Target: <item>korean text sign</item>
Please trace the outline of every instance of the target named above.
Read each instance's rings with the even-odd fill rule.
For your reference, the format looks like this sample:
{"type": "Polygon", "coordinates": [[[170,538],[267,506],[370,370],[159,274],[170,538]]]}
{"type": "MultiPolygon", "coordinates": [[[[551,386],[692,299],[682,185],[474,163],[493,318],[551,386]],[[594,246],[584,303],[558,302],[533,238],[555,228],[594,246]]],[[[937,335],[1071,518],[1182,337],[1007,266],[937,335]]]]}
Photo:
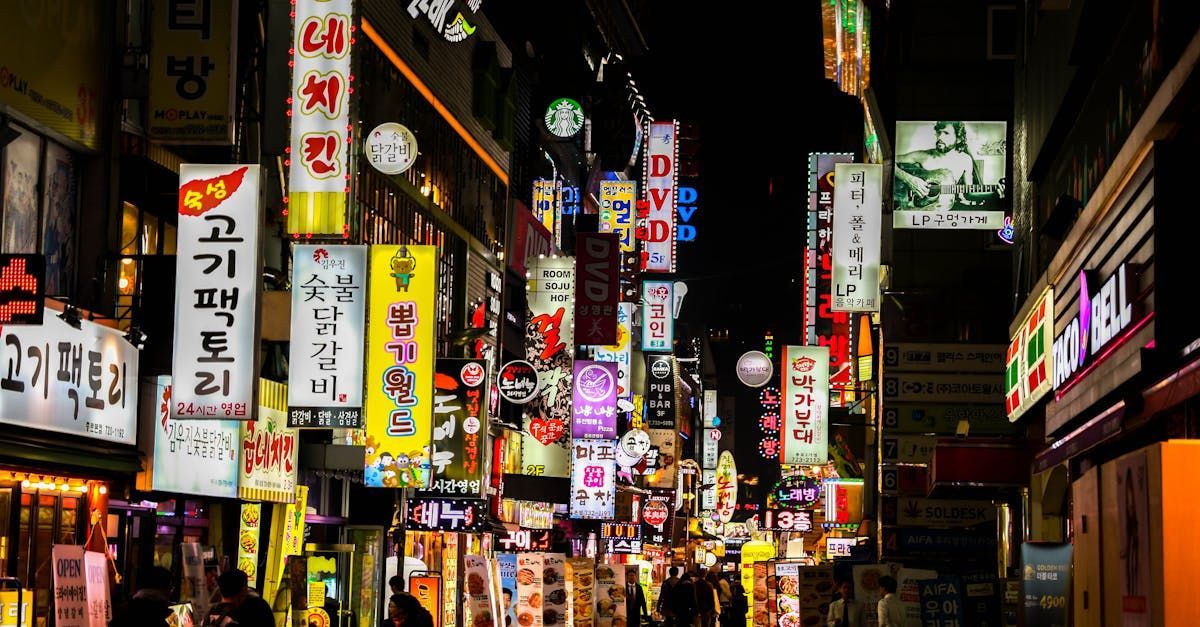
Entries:
{"type": "Polygon", "coordinates": [[[487,518],[486,504],[479,500],[464,500],[414,497],[406,499],[405,504],[407,513],[405,528],[412,530],[466,532],[476,532],[491,528],[487,518]]]}
{"type": "Polygon", "coordinates": [[[236,498],[238,491],[238,460],[241,447],[240,427],[243,423],[233,420],[204,421],[172,420],[169,415],[172,388],[169,377],[159,376],[155,386],[158,419],[154,425],[153,471],[151,477],[151,489],[156,490],[217,497],[236,498]]]}
{"type": "Polygon", "coordinates": [[[122,332],[84,320],[78,330],[55,315],[48,315],[41,326],[12,325],[3,327],[0,348],[0,423],[20,425],[38,429],[127,444],[134,444],[137,427],[138,352],[123,336],[122,332]]]}
{"type": "Polygon", "coordinates": [[[675,235],[678,168],[678,143],[676,123],[672,121],[653,122],[649,125],[645,164],[645,194],[649,207],[644,228],[639,228],[639,234],[644,241],[643,247],[644,269],[648,272],[675,272],[675,235]]]}
{"type": "Polygon", "coordinates": [[[636,198],[636,181],[602,181],[600,188],[600,211],[599,216],[601,233],[617,233],[621,252],[631,252],[635,251],[633,220],[636,198]]]}
{"type": "Polygon", "coordinates": [[[526,357],[538,372],[539,397],[527,405],[527,430],[531,437],[522,437],[522,461],[525,468],[536,467],[538,474],[565,478],[569,476],[568,455],[572,397],[572,368],[574,349],[574,260],[568,257],[530,259],[528,264],[530,276],[527,296],[526,357]]]}
{"type": "Polygon", "coordinates": [[[241,445],[242,452],[239,496],[244,499],[286,503],[294,502],[298,470],[299,432],[286,426],[286,416],[279,403],[270,403],[266,398],[286,395],[283,384],[262,380],[261,384],[264,401],[260,404],[258,420],[242,423],[241,445]]]}
{"type": "Polygon", "coordinates": [[[645,280],[642,284],[643,288],[642,301],[642,351],[669,352],[673,349],[674,322],[673,315],[673,283],[669,281],[657,281],[645,280]]]}
{"type": "Polygon", "coordinates": [[[835,165],[835,179],[837,183],[835,190],[833,220],[833,286],[832,306],[835,311],[879,311],[879,277],[881,246],[882,166],[877,164],[854,164],[835,165]]]}
{"type": "Polygon", "coordinates": [[[574,364],[572,437],[579,439],[617,439],[617,411],[616,407],[617,377],[617,367],[615,363],[583,360],[576,360],[574,364]]]}
{"type": "Polygon", "coordinates": [[[233,33],[237,33],[235,0],[208,0],[204,2],[181,2],[177,0],[153,3],[152,20],[148,130],[151,138],[182,144],[232,144],[233,78],[233,33]]]}
{"type": "Polygon", "coordinates": [[[572,478],[570,500],[570,510],[572,518],[608,520],[615,516],[616,441],[607,440],[590,440],[574,439],[571,450],[572,478]]]}
{"type": "Polygon", "coordinates": [[[893,228],[998,230],[1003,227],[1006,205],[1007,123],[1002,121],[898,121],[896,125],[893,188],[894,207],[893,228]]]}
{"type": "Polygon", "coordinates": [[[260,174],[258,165],[206,165],[182,164],[180,170],[173,379],[172,419],[252,419],[257,379],[257,312],[260,271],[259,266],[260,174]]]}
{"type": "Polygon", "coordinates": [[[782,463],[790,465],[819,465],[828,462],[828,422],[829,394],[828,347],[821,347],[789,345],[785,347],[781,377],[784,408],[781,434],[782,450],[782,463]]]}
{"type": "Polygon", "coordinates": [[[294,250],[293,265],[289,371],[288,424],[295,427],[324,427],[357,428],[362,426],[362,394],[363,338],[366,301],[367,246],[297,245],[294,250]]]}
{"type": "Polygon", "coordinates": [[[431,429],[435,344],[435,292],[438,272],[436,246],[372,246],[368,285],[370,303],[365,404],[369,418],[366,422],[367,447],[365,484],[372,487],[425,487],[429,486],[431,429]]]}
{"type": "Polygon", "coordinates": [[[631,336],[633,303],[619,303],[617,310],[617,339],[614,344],[606,346],[595,346],[594,355],[597,361],[613,362],[617,365],[618,379],[617,393],[619,398],[630,399],[631,391],[631,382],[632,340],[631,336]]]}
{"type": "Polygon", "coordinates": [[[483,497],[483,477],[487,430],[487,390],[489,386],[486,361],[480,360],[439,358],[436,362],[432,432],[432,482],[429,489],[418,491],[419,495],[477,498],[483,497]]]}
{"type": "Polygon", "coordinates": [[[320,234],[343,235],[346,224],[350,113],[351,51],[353,34],[353,0],[296,0],[293,5],[294,21],[292,65],[290,169],[289,178],[288,232],[298,234],[320,234]]]}
{"type": "Polygon", "coordinates": [[[833,291],[833,223],[836,165],[853,162],[853,155],[844,153],[809,153],[809,210],[807,246],[805,260],[805,308],[806,346],[829,346],[830,382],[837,390],[830,398],[831,406],[840,407],[853,399],[851,390],[855,381],[855,370],[851,356],[853,326],[850,313],[835,310],[832,303],[833,291]]]}
{"type": "Polygon", "coordinates": [[[532,197],[533,214],[551,235],[554,246],[561,246],[561,227],[559,216],[562,197],[562,185],[560,181],[539,179],[534,182],[532,197]]]}
{"type": "Polygon", "coordinates": [[[611,234],[579,233],[577,236],[575,302],[579,344],[589,345],[611,345],[617,341],[617,308],[619,292],[618,274],[620,265],[620,259],[616,236],[611,234]]]}
{"type": "Polygon", "coordinates": [[[53,590],[55,624],[64,627],[105,627],[111,611],[107,587],[107,563],[103,554],[85,551],[84,546],[55,544],[52,548],[53,590]],[[93,570],[98,568],[101,572],[93,574],[93,570]]]}

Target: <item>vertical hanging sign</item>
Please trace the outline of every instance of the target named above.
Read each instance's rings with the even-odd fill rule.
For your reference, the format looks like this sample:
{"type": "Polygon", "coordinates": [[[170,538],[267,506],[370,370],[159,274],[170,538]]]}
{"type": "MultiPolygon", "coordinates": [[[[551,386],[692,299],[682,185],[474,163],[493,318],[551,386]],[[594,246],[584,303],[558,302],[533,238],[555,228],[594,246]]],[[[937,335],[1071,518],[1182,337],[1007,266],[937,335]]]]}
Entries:
{"type": "Polygon", "coordinates": [[[638,229],[639,238],[644,240],[643,253],[644,269],[648,272],[675,272],[675,228],[677,199],[678,157],[677,124],[673,121],[653,122],[649,125],[646,157],[644,167],[646,200],[648,204],[648,213],[642,227],[638,229]]]}
{"type": "Polygon", "coordinates": [[[832,307],[835,311],[879,312],[879,278],[881,245],[882,165],[853,163],[835,165],[835,179],[838,183],[834,198],[832,254],[833,252],[832,307]]]}
{"type": "Polygon", "coordinates": [[[478,498],[483,497],[483,454],[487,432],[486,417],[488,379],[486,362],[482,360],[439,358],[436,363],[432,433],[432,483],[428,491],[417,491],[420,496],[432,496],[478,498]]]}
{"type": "Polygon", "coordinates": [[[576,278],[575,295],[576,321],[579,332],[578,343],[585,345],[611,345],[617,341],[617,308],[619,291],[618,276],[620,259],[616,235],[609,234],[578,233],[576,243],[576,278]]]}
{"type": "Polygon", "coordinates": [[[609,520],[615,516],[616,442],[611,440],[590,440],[574,439],[571,456],[572,468],[572,479],[570,501],[571,518],[609,520]]]}
{"type": "Polygon", "coordinates": [[[366,290],[367,246],[328,246],[296,245],[293,264],[288,400],[288,427],[317,427],[362,428],[363,345],[366,290]]]}
{"type": "Polygon", "coordinates": [[[573,302],[575,279],[573,259],[565,256],[530,260],[527,302],[526,357],[538,372],[539,396],[527,406],[527,431],[530,437],[522,437],[522,464],[525,468],[536,467],[539,474],[564,478],[569,476],[568,448],[570,441],[569,424],[572,406],[572,368],[574,349],[574,309],[573,302]]]}
{"type": "Polygon", "coordinates": [[[855,380],[855,370],[851,352],[853,341],[850,314],[833,309],[832,297],[833,263],[832,240],[836,165],[853,162],[853,155],[845,153],[809,153],[809,201],[807,243],[805,258],[805,318],[806,338],[803,343],[810,346],[829,346],[830,382],[838,391],[832,395],[830,401],[832,406],[839,407],[849,401],[855,380]]]}
{"type": "Polygon", "coordinates": [[[599,228],[601,233],[613,233],[617,234],[621,252],[631,252],[635,251],[634,240],[633,216],[636,199],[636,181],[602,181],[600,188],[599,228]]]}
{"type": "Polygon", "coordinates": [[[174,385],[170,416],[175,419],[252,419],[257,379],[257,313],[259,276],[260,173],[258,165],[207,165],[181,164],[180,171],[173,377],[174,385]]]}
{"type": "Polygon", "coordinates": [[[552,236],[554,248],[561,248],[561,226],[558,216],[562,193],[561,181],[537,179],[534,183],[532,200],[533,212],[535,216],[552,236]]]}
{"type": "Polygon", "coordinates": [[[631,375],[630,371],[632,358],[631,331],[631,326],[633,303],[619,303],[617,310],[617,340],[612,346],[595,346],[594,355],[597,361],[616,363],[618,375],[617,394],[619,398],[629,399],[631,394],[631,375]]]}
{"type": "Polygon", "coordinates": [[[289,154],[288,232],[294,235],[347,235],[347,202],[349,178],[351,53],[355,29],[353,23],[353,0],[294,0],[294,28],[291,54],[292,66],[292,87],[290,95],[291,139],[289,154]]]}
{"type": "Polygon", "coordinates": [[[617,390],[617,367],[615,363],[583,360],[576,360],[574,364],[573,384],[572,437],[579,439],[616,439],[617,434],[616,394],[617,390]]]}
{"type": "Polygon", "coordinates": [[[655,456],[656,469],[647,483],[653,487],[671,487],[675,486],[676,462],[676,453],[678,446],[678,407],[676,396],[679,386],[674,359],[671,355],[649,355],[647,359],[648,370],[645,404],[645,421],[652,445],[651,454],[655,456]]]}
{"type": "Polygon", "coordinates": [[[642,298],[642,351],[669,352],[673,349],[673,300],[674,284],[669,281],[660,281],[644,280],[642,298]]]}
{"type": "Polygon", "coordinates": [[[789,345],[785,347],[783,365],[781,369],[782,392],[784,407],[781,434],[782,453],[781,463],[788,465],[824,465],[828,460],[828,418],[829,394],[828,347],[821,347],[789,345]]]}
{"type": "Polygon", "coordinates": [[[435,293],[438,273],[436,247],[421,245],[404,246],[372,245],[368,284],[370,308],[369,317],[366,384],[367,438],[365,484],[370,487],[401,487],[420,488],[429,486],[431,427],[435,346],[435,293]]]}

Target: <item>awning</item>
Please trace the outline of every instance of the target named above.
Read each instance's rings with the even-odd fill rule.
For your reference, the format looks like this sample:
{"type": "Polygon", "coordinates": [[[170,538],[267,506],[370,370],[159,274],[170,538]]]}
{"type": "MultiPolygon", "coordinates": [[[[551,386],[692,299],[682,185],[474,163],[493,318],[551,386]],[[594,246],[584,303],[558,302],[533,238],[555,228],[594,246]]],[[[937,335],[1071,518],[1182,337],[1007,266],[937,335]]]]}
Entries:
{"type": "Polygon", "coordinates": [[[103,443],[64,441],[63,437],[56,434],[43,436],[19,434],[15,428],[7,428],[4,438],[0,439],[0,464],[11,466],[26,466],[32,464],[43,464],[50,468],[70,470],[72,474],[88,477],[110,477],[114,475],[134,475],[142,470],[141,453],[134,447],[103,443]],[[53,443],[45,438],[56,438],[53,443]]]}

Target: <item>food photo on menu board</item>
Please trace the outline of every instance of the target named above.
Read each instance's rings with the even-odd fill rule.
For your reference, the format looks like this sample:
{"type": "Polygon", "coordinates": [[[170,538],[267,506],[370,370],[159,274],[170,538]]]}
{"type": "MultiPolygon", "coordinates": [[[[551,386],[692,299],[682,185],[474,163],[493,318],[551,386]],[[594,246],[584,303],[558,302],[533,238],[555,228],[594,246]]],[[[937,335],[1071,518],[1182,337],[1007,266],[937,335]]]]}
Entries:
{"type": "Polygon", "coordinates": [[[595,619],[595,567],[593,562],[585,558],[572,558],[570,562],[572,573],[572,611],[574,627],[593,627],[595,619]]]}
{"type": "Polygon", "coordinates": [[[567,595],[565,583],[566,572],[566,563],[564,554],[548,554],[544,554],[542,580],[543,602],[542,621],[544,627],[564,627],[567,623],[567,595]]]}
{"type": "Polygon", "coordinates": [[[517,623],[519,627],[542,627],[543,593],[542,588],[544,559],[542,554],[519,554],[518,559],[518,564],[516,576],[518,601],[517,606],[517,623]]]}

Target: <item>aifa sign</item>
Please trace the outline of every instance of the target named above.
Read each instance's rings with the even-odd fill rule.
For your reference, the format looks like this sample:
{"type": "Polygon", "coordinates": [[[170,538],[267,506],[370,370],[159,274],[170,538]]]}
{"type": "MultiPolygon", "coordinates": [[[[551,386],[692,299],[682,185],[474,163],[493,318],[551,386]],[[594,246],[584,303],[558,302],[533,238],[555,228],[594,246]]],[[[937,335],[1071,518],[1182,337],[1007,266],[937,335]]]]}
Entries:
{"type": "Polygon", "coordinates": [[[1093,281],[1094,273],[1085,270],[1079,273],[1079,312],[1053,341],[1054,388],[1058,389],[1084,367],[1096,359],[1103,349],[1107,346],[1132,324],[1134,316],[1133,297],[1136,286],[1134,282],[1135,274],[1125,262],[1100,285],[1093,281]]]}

